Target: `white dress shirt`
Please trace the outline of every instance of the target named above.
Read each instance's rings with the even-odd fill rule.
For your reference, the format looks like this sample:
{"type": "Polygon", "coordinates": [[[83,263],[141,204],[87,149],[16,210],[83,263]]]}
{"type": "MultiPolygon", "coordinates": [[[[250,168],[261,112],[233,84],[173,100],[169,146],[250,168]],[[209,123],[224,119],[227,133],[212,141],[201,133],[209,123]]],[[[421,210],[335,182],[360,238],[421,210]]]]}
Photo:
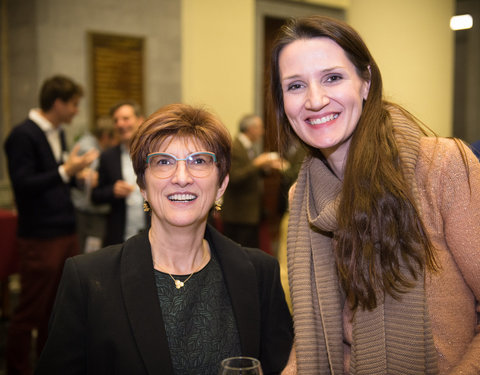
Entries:
{"type": "MultiPolygon", "coordinates": [[[[57,163],[61,163],[68,158],[68,153],[63,151],[60,136],[61,126],[55,128],[51,122],[42,116],[39,109],[31,109],[28,116],[30,120],[36,123],[45,134],[49,144],[54,156],[57,163]]],[[[58,167],[58,171],[63,181],[67,184],[70,180],[70,177],[66,174],[63,164],[58,167]]]]}
{"type": "Polygon", "coordinates": [[[125,233],[124,240],[125,240],[136,234],[140,231],[145,228],[145,214],[143,210],[143,198],[140,192],[140,190],[136,182],[136,176],[134,172],[132,162],[128,151],[122,143],[121,148],[121,160],[122,176],[124,180],[135,187],[135,189],[126,199],[126,214],[125,233]]]}

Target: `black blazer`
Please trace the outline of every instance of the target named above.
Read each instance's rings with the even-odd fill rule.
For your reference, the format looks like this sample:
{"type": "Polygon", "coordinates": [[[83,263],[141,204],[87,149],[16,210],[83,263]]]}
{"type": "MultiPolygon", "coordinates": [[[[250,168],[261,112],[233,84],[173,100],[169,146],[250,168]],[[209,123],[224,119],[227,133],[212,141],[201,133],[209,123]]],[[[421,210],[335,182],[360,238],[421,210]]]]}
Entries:
{"type": "MultiPolygon", "coordinates": [[[[15,197],[16,206],[18,211],[18,236],[25,237],[49,238],[75,233],[75,224],[74,207],[71,200],[70,193],[71,184],[64,183],[58,171],[59,166],[43,131],[33,120],[27,119],[12,130],[5,143],[5,150],[8,161],[8,168],[15,197]]],[[[62,138],[62,150],[66,151],[65,143],[62,138]]],[[[72,184],[76,181],[72,178],[72,184]]]]}
{"type": "MultiPolygon", "coordinates": [[[[67,260],[51,318],[49,336],[36,370],[35,375],[72,375],[77,374],[100,375],[114,374],[119,375],[168,375],[173,373],[169,349],[155,283],[150,245],[146,231],[119,245],[111,246],[100,251],[71,258],[67,260]]],[[[205,236],[219,260],[230,296],[240,338],[242,355],[260,358],[265,375],[280,373],[287,362],[292,343],[292,322],[280,282],[278,262],[271,256],[257,249],[243,248],[209,226],[205,236]]]]}
{"type": "MultiPolygon", "coordinates": [[[[118,244],[124,242],[126,218],[126,200],[123,198],[117,198],[114,196],[113,187],[116,181],[124,179],[122,175],[121,156],[121,146],[119,145],[101,152],[98,171],[99,175],[99,182],[97,187],[92,190],[92,202],[99,204],[108,203],[112,207],[108,216],[106,226],[105,237],[103,240],[103,245],[106,246],[114,244],[118,244]]],[[[145,214],[145,227],[149,226],[148,218],[145,214]]]]}

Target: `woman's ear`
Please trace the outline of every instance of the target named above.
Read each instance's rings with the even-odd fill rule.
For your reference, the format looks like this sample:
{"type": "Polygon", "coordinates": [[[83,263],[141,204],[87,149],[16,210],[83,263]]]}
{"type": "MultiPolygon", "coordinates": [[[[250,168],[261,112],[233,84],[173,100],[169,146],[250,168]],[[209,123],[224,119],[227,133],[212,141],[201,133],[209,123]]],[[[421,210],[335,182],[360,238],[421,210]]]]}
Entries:
{"type": "Polygon", "coordinates": [[[367,99],[369,92],[371,80],[371,68],[372,67],[368,66],[369,76],[369,78],[366,82],[365,80],[362,87],[363,93],[362,91],[362,96],[364,100],[368,100],[367,99]]]}
{"type": "Polygon", "coordinates": [[[227,174],[219,187],[217,191],[216,197],[215,200],[216,200],[220,199],[223,195],[228,185],[229,181],[229,175],[227,174]]]}

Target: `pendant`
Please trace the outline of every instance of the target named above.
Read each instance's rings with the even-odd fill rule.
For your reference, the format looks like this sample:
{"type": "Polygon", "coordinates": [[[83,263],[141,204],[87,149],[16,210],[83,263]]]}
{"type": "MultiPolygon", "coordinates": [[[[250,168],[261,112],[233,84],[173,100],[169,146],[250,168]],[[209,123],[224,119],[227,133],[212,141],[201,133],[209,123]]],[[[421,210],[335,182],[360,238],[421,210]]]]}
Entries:
{"type": "Polygon", "coordinates": [[[184,286],[184,282],[181,281],[177,279],[175,279],[175,285],[177,289],[179,289],[183,287],[184,286]]]}

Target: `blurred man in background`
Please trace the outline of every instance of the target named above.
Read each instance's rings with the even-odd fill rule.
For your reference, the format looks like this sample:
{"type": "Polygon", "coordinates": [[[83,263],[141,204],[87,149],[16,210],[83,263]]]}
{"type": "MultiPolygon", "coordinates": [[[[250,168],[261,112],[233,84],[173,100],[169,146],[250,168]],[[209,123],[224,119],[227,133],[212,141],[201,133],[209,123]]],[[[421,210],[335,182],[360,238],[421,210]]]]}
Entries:
{"type": "MultiPolygon", "coordinates": [[[[82,172],[81,179],[81,186],[77,188],[72,188],[72,198],[76,212],[77,230],[81,252],[88,252],[100,249],[103,245],[107,215],[110,209],[110,204],[94,204],[91,200],[91,192],[98,184],[98,167],[99,161],[97,158],[89,168],[85,168],[82,172]]],[[[118,144],[116,133],[112,120],[110,116],[104,116],[97,120],[95,128],[87,132],[80,137],[76,144],[80,146],[79,152],[83,153],[92,148],[97,149],[99,153],[108,149],[118,144]]]]}
{"type": "Polygon", "coordinates": [[[148,226],[148,218],[143,209],[143,199],[138,186],[129,153],[131,138],[144,119],[140,106],[134,101],[122,101],[112,107],[110,112],[118,137],[120,144],[101,153],[98,174],[98,185],[92,192],[92,201],[98,204],[107,203],[112,206],[108,215],[103,246],[121,243],[148,226]]]}
{"type": "Polygon", "coordinates": [[[8,162],[8,168],[18,212],[18,247],[19,251],[21,288],[19,302],[11,320],[7,335],[6,363],[8,375],[28,375],[32,372],[30,360],[32,339],[32,331],[37,330],[36,350],[38,355],[43,348],[47,335],[48,322],[65,259],[79,253],[79,245],[76,233],[74,208],[70,194],[70,188],[76,181],[75,175],[91,164],[98,156],[97,150],[91,150],[80,156],[78,145],[68,155],[62,124],[69,124],[77,113],[80,99],[83,94],[82,88],[68,77],[62,76],[54,76],[43,83],[40,93],[40,109],[31,109],[27,119],[13,128],[5,143],[5,150],[8,162]]]}
{"type": "Polygon", "coordinates": [[[283,170],[286,164],[276,153],[258,153],[263,148],[260,143],[264,134],[264,125],[262,120],[258,115],[250,114],[244,116],[239,123],[239,132],[234,140],[232,148],[232,163],[230,173],[230,181],[224,196],[223,205],[221,213],[224,234],[244,246],[259,248],[259,228],[262,216],[263,177],[272,170],[283,170]]]}

